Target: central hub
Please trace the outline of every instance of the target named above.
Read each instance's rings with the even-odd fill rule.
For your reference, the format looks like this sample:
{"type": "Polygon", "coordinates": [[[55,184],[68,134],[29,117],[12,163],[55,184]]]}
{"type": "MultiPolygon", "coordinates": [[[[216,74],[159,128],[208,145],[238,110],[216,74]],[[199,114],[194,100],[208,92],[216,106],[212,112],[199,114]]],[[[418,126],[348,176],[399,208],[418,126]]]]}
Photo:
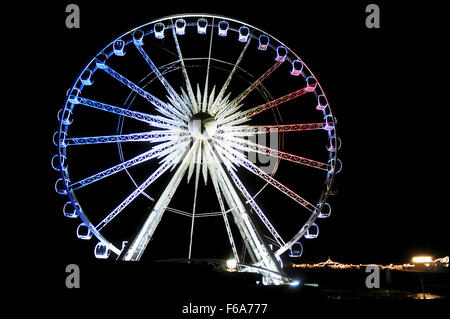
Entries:
{"type": "Polygon", "coordinates": [[[217,123],[215,119],[209,114],[204,112],[200,112],[193,115],[189,121],[188,126],[189,131],[192,137],[203,140],[211,138],[215,133],[217,129],[217,123]]]}

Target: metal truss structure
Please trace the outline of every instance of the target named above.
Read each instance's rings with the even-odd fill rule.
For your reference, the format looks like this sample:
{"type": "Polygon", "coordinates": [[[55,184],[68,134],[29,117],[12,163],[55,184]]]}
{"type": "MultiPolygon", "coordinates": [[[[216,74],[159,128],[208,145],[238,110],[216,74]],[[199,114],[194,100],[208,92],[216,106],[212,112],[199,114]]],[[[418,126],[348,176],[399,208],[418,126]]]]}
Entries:
{"type": "Polygon", "coordinates": [[[127,32],[109,44],[86,65],[68,92],[66,102],[58,115],[59,127],[54,136],[57,152],[51,163],[61,176],[55,184],[55,191],[70,198],[64,207],[64,215],[82,220],[77,229],[78,238],[88,240],[96,236],[95,257],[107,259],[112,251],[120,260],[140,260],[165,212],[178,212],[190,218],[189,260],[192,254],[195,221],[197,217],[222,216],[233,256],[240,266],[238,271],[256,271],[262,273],[265,284],[287,284],[289,280],[282,274],[281,255],[289,250],[291,256],[297,256],[301,238],[315,238],[318,234],[316,219],[328,217],[330,213],[328,199],[335,174],[342,168],[336,153],[340,145],[331,108],[318,81],[302,60],[284,44],[264,31],[237,20],[219,16],[190,14],[166,17],[149,23],[127,32]],[[242,170],[250,172],[265,185],[269,185],[294,202],[309,216],[292,236],[278,231],[270,215],[263,212],[256,197],[259,193],[251,193],[240,175],[242,170]],[[91,222],[83,203],[77,199],[77,192],[117,174],[128,174],[135,186],[113,209],[96,224],[91,222]],[[275,176],[278,165],[269,173],[248,157],[251,152],[274,158],[277,162],[288,161],[315,171],[323,186],[314,202],[309,201],[277,180],[275,176]],[[327,159],[322,161],[282,151],[279,147],[265,146],[248,138],[263,134],[307,134],[311,131],[320,133],[327,159]],[[109,143],[118,144],[120,162],[73,181],[71,167],[73,162],[72,151],[83,146],[109,143]],[[104,236],[103,230],[139,196],[146,196],[154,203],[132,238],[125,238],[122,246],[114,244],[104,236]],[[109,134],[77,137],[72,129],[75,123],[83,124],[86,111],[118,117],[117,131],[109,134]],[[273,123],[250,125],[251,121],[265,114],[283,112],[283,108],[299,108],[314,115],[317,120],[309,123],[289,117],[289,124],[273,123]],[[220,209],[219,213],[203,213],[195,211],[201,176],[206,184],[210,179],[220,209]],[[182,183],[183,178],[194,179],[194,196],[190,199],[193,211],[182,211],[169,206],[178,189],[187,187],[182,183]],[[125,55],[132,55],[146,66],[146,76],[140,80],[134,80],[120,64],[125,55]],[[122,106],[116,92],[93,94],[95,85],[102,86],[102,81],[120,86],[130,94],[122,106]],[[154,167],[143,182],[137,183],[128,170],[146,163],[153,163],[154,167]],[[279,79],[285,79],[293,89],[274,98],[264,84],[274,76],[278,76],[275,84],[277,93],[286,86],[279,79]],[[233,45],[237,53],[234,57],[231,48],[227,56],[230,61],[213,56],[213,47],[222,48],[221,40],[233,45]],[[157,198],[150,197],[145,191],[160,178],[167,181],[157,198]],[[251,260],[251,267],[247,265],[238,252],[236,233],[231,227],[235,227],[251,260]],[[124,144],[144,145],[139,154],[126,159],[122,149],[124,144]],[[207,51],[192,55],[197,46],[187,41],[191,36],[206,43],[207,51]],[[307,95],[313,98],[314,105],[299,105],[298,100],[307,95]],[[132,123],[147,125],[148,130],[136,130],[132,123]],[[123,133],[125,119],[131,132],[123,133]],[[251,59],[258,54],[265,63],[251,59]],[[158,57],[165,54],[170,58],[164,60],[158,57]],[[252,71],[245,69],[251,63],[252,71]]]}

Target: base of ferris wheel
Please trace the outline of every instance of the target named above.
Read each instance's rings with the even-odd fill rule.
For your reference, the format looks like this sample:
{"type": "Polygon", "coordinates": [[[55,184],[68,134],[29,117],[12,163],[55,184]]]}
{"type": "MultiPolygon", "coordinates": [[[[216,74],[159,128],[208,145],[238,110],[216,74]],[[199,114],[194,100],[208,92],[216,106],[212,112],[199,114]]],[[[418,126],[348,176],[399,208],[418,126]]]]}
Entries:
{"type": "MultiPolygon", "coordinates": [[[[296,286],[300,285],[300,281],[284,273],[282,269],[283,264],[281,258],[272,250],[272,246],[265,241],[260,234],[254,224],[250,222],[246,227],[241,224],[240,229],[244,234],[252,234],[252,238],[248,237],[244,237],[245,250],[250,257],[251,261],[243,262],[244,258],[240,258],[235,253],[234,258],[226,259],[202,258],[177,258],[154,260],[153,263],[158,264],[172,264],[185,265],[189,267],[199,267],[206,266],[216,272],[229,274],[228,278],[241,279],[246,283],[251,277],[256,285],[272,285],[279,286],[283,285],[296,286]],[[245,272],[249,275],[245,278],[245,272]]],[[[121,251],[116,259],[127,262],[140,261],[156,227],[155,222],[151,217],[157,214],[149,214],[148,218],[144,220],[143,224],[138,229],[129,242],[123,242],[121,251]]],[[[289,257],[300,257],[302,250],[301,244],[297,242],[290,250],[289,257]]],[[[249,217],[248,221],[252,221],[249,217]]]]}
{"type": "Polygon", "coordinates": [[[278,272],[249,263],[237,263],[235,259],[220,259],[198,258],[189,259],[187,258],[179,258],[177,259],[165,259],[153,261],[156,263],[162,263],[183,264],[196,266],[197,265],[202,265],[210,267],[214,272],[225,273],[223,272],[232,273],[226,278],[231,279],[234,275],[236,280],[241,280],[243,284],[246,283],[251,282],[257,285],[280,285],[299,286],[301,281],[282,272],[283,271],[278,272]],[[249,275],[245,278],[245,274],[249,275]]]}
{"type": "MultiPolygon", "coordinates": [[[[196,264],[207,264],[217,271],[222,271],[240,273],[249,273],[258,274],[261,279],[256,283],[264,285],[283,285],[298,286],[301,281],[290,277],[283,273],[282,268],[282,261],[279,255],[271,249],[272,247],[266,241],[253,222],[248,210],[242,207],[242,212],[233,214],[236,224],[243,239],[245,250],[250,257],[251,263],[243,262],[243,258],[239,258],[231,233],[229,233],[229,237],[231,244],[234,257],[226,260],[206,258],[202,259],[194,259],[190,257],[185,259],[167,259],[163,261],[167,261],[179,263],[196,264]]],[[[121,252],[116,259],[123,261],[140,261],[148,245],[151,240],[158,225],[167,206],[165,198],[170,198],[173,194],[166,194],[169,196],[161,196],[136,231],[131,237],[129,242],[123,243],[121,252]]],[[[301,252],[296,247],[290,248],[290,257],[300,256],[301,252]]],[[[231,192],[231,196],[237,196],[236,193],[231,192]]]]}

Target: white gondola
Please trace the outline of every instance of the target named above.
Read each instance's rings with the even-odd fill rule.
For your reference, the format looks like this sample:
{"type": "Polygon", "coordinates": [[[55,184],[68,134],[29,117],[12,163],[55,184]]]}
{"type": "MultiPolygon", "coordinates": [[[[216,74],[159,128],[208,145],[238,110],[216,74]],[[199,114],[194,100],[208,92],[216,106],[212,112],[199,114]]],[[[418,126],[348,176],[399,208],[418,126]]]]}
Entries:
{"type": "Polygon", "coordinates": [[[306,92],[310,92],[314,91],[317,85],[317,80],[312,76],[308,76],[306,79],[306,83],[307,85],[305,89],[306,92]]]}
{"type": "Polygon", "coordinates": [[[51,160],[51,165],[54,170],[58,171],[62,170],[61,169],[59,161],[59,157],[58,154],[57,154],[53,156],[51,160]]]}
{"type": "Polygon", "coordinates": [[[59,171],[60,171],[62,167],[63,170],[67,169],[67,158],[65,155],[61,155],[59,159],[59,157],[57,153],[56,155],[53,156],[51,161],[51,165],[54,170],[59,171]]]}
{"type": "Polygon", "coordinates": [[[326,125],[325,123],[324,129],[329,131],[334,129],[334,120],[333,116],[329,115],[328,115],[324,118],[326,125]]]}
{"type": "Polygon", "coordinates": [[[328,173],[333,174],[337,174],[341,171],[342,167],[342,161],[341,163],[340,159],[336,159],[336,160],[333,158],[328,161],[330,165],[329,166],[328,173]]]}
{"type": "Polygon", "coordinates": [[[52,139],[52,141],[55,146],[59,146],[58,145],[59,132],[57,131],[53,134],[52,139]]]}
{"type": "Polygon", "coordinates": [[[324,203],[320,205],[318,205],[321,209],[319,215],[318,213],[318,218],[328,218],[331,214],[331,207],[328,203],[324,203]]]}
{"type": "MultiPolygon", "coordinates": [[[[59,131],[56,131],[53,135],[53,139],[52,137],[53,143],[56,146],[60,145],[59,144],[59,131]]],[[[66,132],[61,132],[61,140],[64,141],[65,137],[66,139],[67,134],[66,132]]],[[[64,143],[63,141],[62,143],[64,143]]]]}
{"type": "Polygon", "coordinates": [[[74,104],[79,104],[79,100],[78,99],[80,92],[81,91],[77,88],[73,88],[70,93],[68,98],[68,102],[74,104]]]}
{"type": "Polygon", "coordinates": [[[135,30],[133,33],[133,42],[137,45],[143,45],[143,41],[144,33],[142,30],[135,30]]]}
{"type": "Polygon", "coordinates": [[[117,56],[124,56],[125,54],[125,42],[122,40],[116,40],[115,42],[114,40],[113,46],[114,54],[117,56]]]}
{"type": "Polygon", "coordinates": [[[335,151],[340,149],[342,144],[341,139],[338,137],[332,136],[329,138],[329,142],[326,148],[327,150],[331,152],[335,152],[335,151]]]}
{"type": "Polygon", "coordinates": [[[165,27],[163,23],[160,22],[155,24],[153,30],[154,30],[154,34],[157,39],[163,39],[164,37],[164,31],[165,27]]]}
{"type": "Polygon", "coordinates": [[[102,69],[106,69],[106,62],[108,58],[107,54],[101,53],[100,54],[96,56],[95,61],[97,68],[102,69]]]}
{"type": "Polygon", "coordinates": [[[62,110],[62,114],[60,119],[59,119],[62,123],[62,124],[67,126],[68,125],[72,124],[73,121],[72,114],[71,110],[67,108],[65,108],[62,110]]]}
{"type": "Polygon", "coordinates": [[[183,19],[177,19],[175,22],[175,31],[177,35],[184,35],[185,33],[186,21],[183,19]]]}
{"type": "MultiPolygon", "coordinates": [[[[67,201],[63,207],[63,213],[65,217],[72,218],[76,218],[78,217],[77,210],[73,204],[71,203],[73,202],[67,201]]],[[[77,205],[76,203],[77,207],[79,207],[78,204],[77,205]]]]}
{"type": "Polygon", "coordinates": [[[51,162],[52,166],[52,167],[55,171],[59,171],[61,170],[61,166],[59,162],[59,158],[58,154],[55,154],[52,158],[51,162]]]}
{"type": "Polygon", "coordinates": [[[61,177],[55,183],[55,190],[58,194],[63,195],[67,195],[67,191],[65,187],[64,182],[61,177]]]}
{"type": "Polygon", "coordinates": [[[227,36],[229,25],[230,24],[226,21],[220,21],[218,24],[218,35],[223,37],[227,36]]]}
{"type": "Polygon", "coordinates": [[[296,242],[290,247],[289,252],[289,257],[292,257],[297,258],[301,256],[303,252],[303,247],[301,243],[300,242],[296,242]]]}
{"type": "Polygon", "coordinates": [[[258,49],[263,51],[267,49],[269,45],[269,41],[270,41],[268,36],[264,35],[260,35],[258,41],[259,41],[258,48],[258,49]]]}
{"type": "Polygon", "coordinates": [[[208,22],[205,18],[201,18],[197,20],[197,30],[198,34],[206,34],[208,22]]]}
{"type": "Polygon", "coordinates": [[[80,79],[83,84],[84,85],[89,86],[93,84],[92,75],[92,71],[88,69],[87,69],[85,70],[84,70],[80,78],[80,79]]]}
{"type": "Polygon", "coordinates": [[[58,123],[61,119],[61,114],[65,108],[63,106],[63,108],[59,110],[57,114],[57,117],[58,123]]]}
{"type": "Polygon", "coordinates": [[[65,147],[67,146],[66,137],[67,137],[67,133],[63,131],[62,130],[60,137],[58,131],[54,133],[53,138],[53,142],[55,146],[59,146],[61,150],[61,153],[64,154],[65,147]]]}
{"type": "Polygon", "coordinates": [[[275,59],[278,62],[284,62],[286,58],[287,54],[288,53],[286,48],[283,46],[278,46],[276,50],[277,55],[275,59]]]}
{"type": "Polygon", "coordinates": [[[298,76],[300,75],[303,69],[303,64],[300,60],[296,59],[297,60],[292,61],[292,68],[290,73],[292,74],[290,75],[298,76]]]}
{"type": "Polygon", "coordinates": [[[239,29],[239,35],[238,40],[241,42],[247,42],[250,32],[248,27],[244,26],[241,26],[239,29]]]}
{"type": "Polygon", "coordinates": [[[90,240],[92,237],[92,233],[87,225],[83,223],[81,223],[77,228],[77,236],[79,239],[86,240],[90,240]]]}
{"type": "Polygon", "coordinates": [[[319,233],[319,229],[317,225],[318,224],[313,223],[307,230],[304,236],[305,238],[310,239],[314,239],[318,237],[319,233]]]}
{"type": "Polygon", "coordinates": [[[319,110],[323,111],[328,105],[327,101],[324,95],[320,94],[317,98],[318,103],[316,107],[317,110],[319,110]]]}
{"type": "Polygon", "coordinates": [[[105,259],[109,258],[110,252],[110,248],[105,244],[101,242],[98,242],[95,247],[94,250],[94,254],[96,258],[101,259],[105,259]]]}

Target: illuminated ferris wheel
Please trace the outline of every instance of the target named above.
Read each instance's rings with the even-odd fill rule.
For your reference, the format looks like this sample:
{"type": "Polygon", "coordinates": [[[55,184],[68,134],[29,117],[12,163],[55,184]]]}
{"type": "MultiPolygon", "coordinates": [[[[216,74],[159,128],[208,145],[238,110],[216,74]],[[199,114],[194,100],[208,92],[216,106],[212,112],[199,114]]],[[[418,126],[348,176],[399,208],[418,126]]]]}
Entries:
{"type": "Polygon", "coordinates": [[[332,191],[334,175],[341,170],[341,162],[337,157],[340,141],[336,134],[336,120],[320,84],[301,58],[281,42],[267,33],[246,23],[220,16],[188,14],[171,16],[153,21],[127,32],[106,46],[83,69],[68,92],[65,104],[58,114],[59,127],[53,138],[57,151],[51,166],[61,174],[55,185],[56,192],[69,197],[63,208],[64,216],[80,219],[76,235],[82,240],[98,239],[94,251],[96,258],[110,258],[111,252],[120,260],[140,260],[164,214],[182,214],[190,233],[186,240],[186,257],[192,259],[194,242],[197,218],[221,218],[228,238],[230,254],[236,262],[238,271],[262,272],[265,284],[287,284],[281,269],[281,256],[285,253],[292,257],[300,256],[303,250],[300,240],[317,238],[319,231],[316,219],[329,217],[331,210],[327,200],[332,191]],[[131,234],[121,234],[122,216],[135,213],[134,202],[139,199],[147,201],[150,207],[131,234]],[[200,188],[209,187],[213,195],[199,204],[200,188]],[[284,164],[289,173],[283,184],[277,177],[284,164]],[[295,215],[280,208],[286,201],[295,206],[295,215]],[[296,189],[306,190],[308,198],[296,189]],[[173,201],[178,194],[183,200],[173,201]],[[290,153],[290,149],[305,153],[290,153]],[[275,199],[274,191],[281,199],[275,199]]]}

